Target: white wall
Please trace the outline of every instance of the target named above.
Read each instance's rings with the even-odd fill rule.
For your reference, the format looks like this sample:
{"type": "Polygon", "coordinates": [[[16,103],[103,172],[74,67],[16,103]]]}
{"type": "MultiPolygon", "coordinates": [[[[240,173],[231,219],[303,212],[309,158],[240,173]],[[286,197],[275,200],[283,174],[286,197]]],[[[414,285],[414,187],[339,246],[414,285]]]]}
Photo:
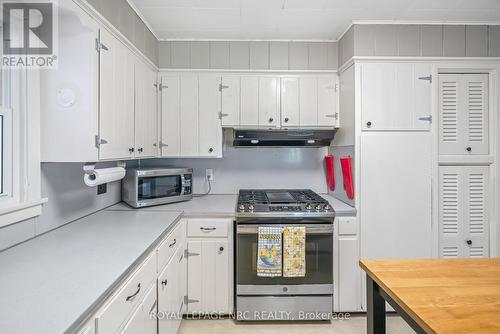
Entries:
{"type": "Polygon", "coordinates": [[[41,216],[4,227],[0,229],[0,250],[7,248],[70,222],[119,202],[121,199],[121,189],[120,182],[115,182],[108,184],[107,193],[100,195],[96,195],[96,188],[89,188],[83,182],[83,172],[81,163],[41,163],[42,191],[42,197],[48,198],[48,202],[43,205],[42,214],[41,216]]]}
{"type": "Polygon", "coordinates": [[[308,188],[320,193],[326,193],[327,189],[323,158],[327,153],[327,148],[237,148],[230,146],[225,146],[223,159],[155,159],[142,161],[142,166],[177,166],[192,167],[194,171],[194,193],[202,193],[208,189],[205,180],[205,168],[214,168],[214,179],[212,183],[212,194],[237,194],[239,189],[250,188],[308,188]]]}

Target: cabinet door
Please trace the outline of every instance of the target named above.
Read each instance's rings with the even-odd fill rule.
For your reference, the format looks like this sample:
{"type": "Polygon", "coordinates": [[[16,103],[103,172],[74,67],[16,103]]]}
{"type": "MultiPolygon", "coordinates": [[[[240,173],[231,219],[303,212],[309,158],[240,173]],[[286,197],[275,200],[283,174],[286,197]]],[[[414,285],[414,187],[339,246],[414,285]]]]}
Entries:
{"type": "Polygon", "coordinates": [[[488,74],[440,74],[439,79],[439,135],[440,139],[439,150],[439,154],[452,155],[480,155],[489,153],[489,123],[488,106],[489,102],[488,97],[488,74]]]}
{"type": "Polygon", "coordinates": [[[489,257],[489,204],[488,199],[489,167],[485,166],[441,166],[439,176],[439,186],[440,256],[445,258],[468,257],[489,257]]]}
{"type": "Polygon", "coordinates": [[[337,93],[336,90],[337,85],[337,81],[335,77],[318,77],[318,126],[338,127],[337,93]]]}
{"type": "Polygon", "coordinates": [[[386,133],[366,132],[361,135],[360,176],[360,202],[361,250],[361,258],[426,258],[431,256],[431,216],[432,144],[432,135],[427,132],[392,132],[386,133]]]}
{"type": "Polygon", "coordinates": [[[300,126],[317,126],[318,122],[318,89],[317,85],[318,83],[316,77],[301,77],[299,83],[299,94],[300,116],[300,126]]]}
{"type": "Polygon", "coordinates": [[[240,117],[241,115],[240,124],[241,126],[250,127],[258,127],[259,123],[259,76],[242,76],[241,79],[241,108],[240,117]]]}
{"type": "Polygon", "coordinates": [[[222,82],[221,86],[222,90],[222,106],[221,110],[222,114],[222,126],[239,126],[240,122],[240,77],[234,76],[229,76],[227,77],[222,77],[222,82]]]}
{"type": "Polygon", "coordinates": [[[180,152],[181,156],[197,156],[199,152],[199,105],[198,101],[199,97],[198,81],[198,77],[194,75],[182,75],[180,78],[180,152]]]}
{"type": "Polygon", "coordinates": [[[121,333],[124,334],[157,334],[157,322],[156,318],[151,315],[156,315],[157,305],[157,288],[155,283],[149,290],[146,294],[144,299],[137,309],[133,314],[131,318],[125,326],[121,333]]]}
{"type": "Polygon", "coordinates": [[[299,78],[293,77],[281,78],[281,116],[282,126],[300,126],[299,111],[299,78]]]}
{"type": "Polygon", "coordinates": [[[99,159],[124,159],[133,157],[134,147],[134,58],[131,52],[123,44],[103,28],[100,32],[100,41],[106,47],[101,49],[100,54],[100,97],[99,120],[99,136],[108,143],[100,144],[99,159]]]}
{"type": "Polygon", "coordinates": [[[229,269],[228,246],[227,238],[219,240],[188,240],[188,251],[189,255],[187,267],[188,265],[188,297],[190,301],[188,308],[188,313],[199,312],[214,312],[229,313],[229,307],[229,269]]]}
{"type": "Polygon", "coordinates": [[[430,130],[430,121],[422,118],[430,116],[431,105],[430,101],[431,89],[430,81],[422,79],[429,76],[431,72],[431,65],[404,63],[375,63],[371,64],[362,64],[361,69],[361,116],[363,130],[430,130]]]}
{"type": "Polygon", "coordinates": [[[220,77],[207,75],[201,75],[199,78],[199,148],[199,156],[218,157],[222,157],[222,131],[221,122],[218,115],[220,108],[220,93],[219,91],[220,77]]]}
{"type": "Polygon", "coordinates": [[[259,126],[268,127],[280,127],[279,110],[279,79],[275,77],[259,77],[259,87],[258,96],[259,106],[258,110],[259,114],[259,126]]]}
{"type": "Polygon", "coordinates": [[[176,333],[180,319],[179,311],[181,310],[182,306],[179,302],[179,288],[180,286],[178,270],[179,266],[178,263],[177,253],[175,254],[159,276],[158,279],[158,311],[159,315],[158,328],[158,334],[169,334],[176,333]]]}
{"type": "Polygon", "coordinates": [[[139,158],[148,157],[152,157],[156,155],[157,129],[157,121],[156,80],[156,72],[137,58],[135,69],[135,156],[139,158]]]}
{"type": "Polygon", "coordinates": [[[338,243],[339,252],[338,257],[339,265],[338,269],[339,273],[338,289],[339,299],[339,312],[357,312],[361,311],[361,272],[359,266],[359,243],[358,236],[353,235],[351,236],[339,236],[338,243]]]}
{"type": "Polygon", "coordinates": [[[175,156],[180,156],[180,80],[179,76],[163,76],[161,79],[161,126],[161,140],[160,145],[161,151],[161,155],[166,157],[175,156]]]}

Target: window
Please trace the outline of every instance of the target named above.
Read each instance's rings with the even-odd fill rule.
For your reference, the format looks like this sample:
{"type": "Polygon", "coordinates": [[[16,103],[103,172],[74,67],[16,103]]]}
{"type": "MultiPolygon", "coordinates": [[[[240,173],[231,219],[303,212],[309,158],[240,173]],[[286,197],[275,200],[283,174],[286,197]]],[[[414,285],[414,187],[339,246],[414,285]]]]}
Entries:
{"type": "Polygon", "coordinates": [[[12,194],[12,159],[12,123],[11,94],[10,83],[11,85],[10,75],[10,71],[6,70],[1,70],[0,75],[0,95],[1,93],[0,102],[0,199],[10,197],[12,194]]]}
{"type": "MultiPolygon", "coordinates": [[[[39,147],[40,133],[39,70],[13,69],[0,68],[0,227],[8,225],[40,215],[42,200],[40,195],[40,151],[39,147]]],[[[0,49],[0,59],[2,54],[0,49]]]]}

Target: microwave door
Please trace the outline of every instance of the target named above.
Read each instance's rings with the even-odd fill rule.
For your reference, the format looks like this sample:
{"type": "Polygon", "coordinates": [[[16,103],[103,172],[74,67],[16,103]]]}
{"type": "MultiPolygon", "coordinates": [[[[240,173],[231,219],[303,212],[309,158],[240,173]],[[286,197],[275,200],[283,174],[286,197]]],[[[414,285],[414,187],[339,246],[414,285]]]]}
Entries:
{"type": "Polygon", "coordinates": [[[182,179],[180,175],[173,175],[169,176],[157,176],[141,178],[138,181],[138,200],[141,201],[155,199],[160,198],[181,196],[182,192],[182,179]]]}

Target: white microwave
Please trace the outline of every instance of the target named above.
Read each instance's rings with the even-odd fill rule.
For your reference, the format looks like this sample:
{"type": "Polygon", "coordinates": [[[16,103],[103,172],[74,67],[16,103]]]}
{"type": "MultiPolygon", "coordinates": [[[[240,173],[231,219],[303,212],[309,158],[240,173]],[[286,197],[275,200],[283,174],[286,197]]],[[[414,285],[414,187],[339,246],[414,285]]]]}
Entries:
{"type": "Polygon", "coordinates": [[[122,182],[122,200],[132,207],[137,208],[184,201],[192,199],[193,179],[193,172],[192,168],[136,168],[132,169],[127,169],[126,174],[122,182]]]}

